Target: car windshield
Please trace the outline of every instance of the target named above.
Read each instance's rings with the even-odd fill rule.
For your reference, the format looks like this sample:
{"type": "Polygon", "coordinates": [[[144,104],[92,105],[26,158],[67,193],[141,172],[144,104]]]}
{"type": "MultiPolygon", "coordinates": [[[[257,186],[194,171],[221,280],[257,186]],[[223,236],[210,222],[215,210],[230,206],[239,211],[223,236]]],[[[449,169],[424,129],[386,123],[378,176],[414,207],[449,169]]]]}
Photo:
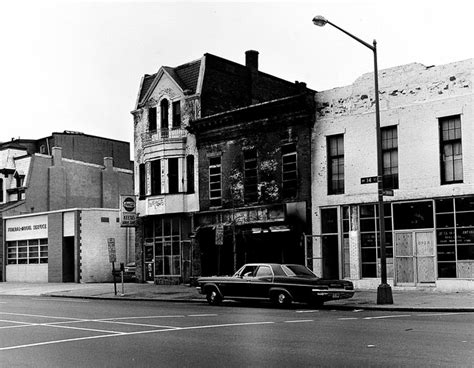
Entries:
{"type": "Polygon", "coordinates": [[[303,277],[309,277],[313,278],[318,276],[313,273],[306,267],[302,265],[282,265],[282,268],[284,271],[288,276],[303,277]]]}

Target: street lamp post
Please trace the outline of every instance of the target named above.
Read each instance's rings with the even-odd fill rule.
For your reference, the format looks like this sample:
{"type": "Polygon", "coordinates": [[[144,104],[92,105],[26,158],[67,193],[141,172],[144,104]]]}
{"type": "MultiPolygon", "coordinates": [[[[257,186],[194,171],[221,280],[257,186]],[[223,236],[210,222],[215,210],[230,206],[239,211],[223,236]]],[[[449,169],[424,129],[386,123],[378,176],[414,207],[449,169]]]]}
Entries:
{"type": "Polygon", "coordinates": [[[360,39],[321,16],[316,16],[312,19],[314,24],[321,27],[329,24],[354,39],[368,48],[373,51],[374,61],[374,73],[375,95],[376,136],[377,144],[377,172],[378,194],[378,201],[380,245],[381,252],[380,256],[381,268],[381,283],[378,287],[377,292],[377,304],[393,304],[393,300],[391,287],[387,282],[387,274],[386,257],[385,234],[384,210],[383,195],[383,166],[382,145],[382,141],[380,125],[380,115],[379,98],[378,77],[377,54],[376,40],[374,40],[372,45],[360,39]]]}

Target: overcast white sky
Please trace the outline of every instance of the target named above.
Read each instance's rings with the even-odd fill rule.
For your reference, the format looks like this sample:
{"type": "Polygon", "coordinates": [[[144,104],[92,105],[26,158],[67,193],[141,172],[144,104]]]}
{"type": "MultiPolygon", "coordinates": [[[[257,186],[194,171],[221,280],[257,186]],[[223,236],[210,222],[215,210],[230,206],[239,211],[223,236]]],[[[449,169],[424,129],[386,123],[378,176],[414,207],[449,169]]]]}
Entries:
{"type": "Polygon", "coordinates": [[[313,15],[321,15],[369,43],[375,38],[378,43],[379,69],[415,62],[438,65],[474,57],[474,25],[472,0],[386,0],[344,1],[340,0],[284,1],[207,1],[36,1],[5,1],[0,4],[0,37],[2,53],[0,60],[0,99],[1,115],[0,142],[13,138],[36,139],[66,130],[80,131],[92,135],[133,142],[132,114],[142,74],[156,72],[161,65],[175,66],[197,59],[207,52],[244,64],[244,51],[251,49],[259,51],[259,69],[290,81],[304,81],[311,88],[319,91],[350,84],[362,74],[373,70],[372,52],[331,26],[320,28],[312,24],[313,15]]]}

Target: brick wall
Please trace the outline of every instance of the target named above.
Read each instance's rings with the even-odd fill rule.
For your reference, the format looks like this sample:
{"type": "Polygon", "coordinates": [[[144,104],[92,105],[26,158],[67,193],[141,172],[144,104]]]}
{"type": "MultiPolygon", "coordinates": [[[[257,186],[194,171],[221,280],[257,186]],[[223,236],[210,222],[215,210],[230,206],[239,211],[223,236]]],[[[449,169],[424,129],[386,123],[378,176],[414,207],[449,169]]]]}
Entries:
{"type": "Polygon", "coordinates": [[[127,263],[127,246],[133,247],[133,240],[127,239],[127,228],[120,228],[120,223],[118,222],[119,214],[118,210],[89,210],[85,209],[81,211],[81,220],[80,224],[81,238],[80,252],[81,264],[81,277],[80,281],[85,283],[94,282],[103,282],[112,281],[112,266],[109,260],[107,238],[115,238],[115,243],[117,261],[114,268],[119,269],[121,263],[127,263]]]}

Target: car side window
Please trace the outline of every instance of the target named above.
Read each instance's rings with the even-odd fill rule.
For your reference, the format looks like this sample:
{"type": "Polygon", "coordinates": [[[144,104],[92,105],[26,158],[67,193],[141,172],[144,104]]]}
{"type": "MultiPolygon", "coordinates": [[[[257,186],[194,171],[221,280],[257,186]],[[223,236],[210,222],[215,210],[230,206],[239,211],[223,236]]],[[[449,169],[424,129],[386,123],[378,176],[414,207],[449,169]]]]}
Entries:
{"type": "Polygon", "coordinates": [[[242,277],[255,277],[255,272],[257,268],[257,266],[246,266],[243,270],[241,274],[242,277]]]}
{"type": "Polygon", "coordinates": [[[256,276],[257,277],[272,277],[273,275],[270,267],[268,266],[260,266],[257,271],[256,276]]]}

